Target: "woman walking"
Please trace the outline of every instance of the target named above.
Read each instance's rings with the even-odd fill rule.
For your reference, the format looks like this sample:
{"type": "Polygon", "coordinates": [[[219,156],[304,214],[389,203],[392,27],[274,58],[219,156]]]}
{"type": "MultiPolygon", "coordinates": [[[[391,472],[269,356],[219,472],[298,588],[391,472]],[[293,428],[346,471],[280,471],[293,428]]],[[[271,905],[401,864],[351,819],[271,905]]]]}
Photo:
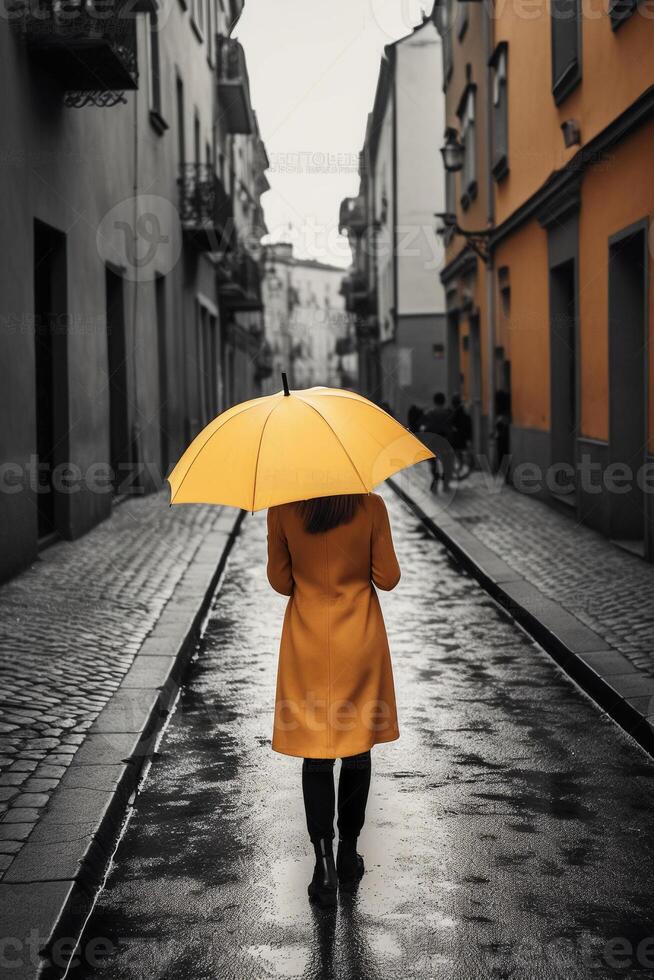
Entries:
{"type": "Polygon", "coordinates": [[[268,511],[268,579],[275,590],[290,597],[284,619],[280,649],[272,748],[279,753],[303,758],[302,786],[308,831],[317,858],[309,892],[310,899],[324,905],[335,905],[337,890],[354,890],[365,869],[355,846],[364,823],[371,773],[370,747],[399,738],[390,653],[380,604],[374,587],[391,591],[401,578],[383,498],[373,493],[329,496],[271,507],[268,511]],[[336,799],[333,773],[334,759],[342,759],[338,790],[338,818],[339,842],[336,863],[333,856],[334,822],[336,799]]]}

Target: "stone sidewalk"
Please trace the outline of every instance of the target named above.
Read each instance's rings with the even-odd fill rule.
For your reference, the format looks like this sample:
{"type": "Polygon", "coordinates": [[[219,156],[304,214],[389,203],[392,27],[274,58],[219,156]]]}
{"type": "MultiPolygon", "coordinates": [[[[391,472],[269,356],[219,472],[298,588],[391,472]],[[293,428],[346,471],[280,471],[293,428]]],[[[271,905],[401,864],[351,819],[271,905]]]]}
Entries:
{"type": "Polygon", "coordinates": [[[0,881],[4,877],[40,819],[94,721],[116,691],[200,547],[221,519],[222,508],[196,507],[168,508],[165,493],[143,498],[131,498],[117,507],[111,517],[77,542],[60,542],[43,552],[31,568],[0,588],[0,881]]]}
{"type": "MultiPolygon", "coordinates": [[[[572,515],[559,512],[541,501],[517,492],[491,475],[474,473],[447,496],[434,497],[449,517],[457,521],[547,596],[561,605],[620,652],[639,670],[654,678],[654,566],[614,545],[600,534],[576,522],[572,515]]],[[[428,491],[431,480],[429,468],[419,465],[394,479],[408,494],[412,485],[428,491]]]]}
{"type": "Polygon", "coordinates": [[[395,476],[391,482],[400,495],[405,496],[436,535],[462,560],[500,603],[545,646],[560,664],[631,734],[654,755],[654,566],[618,547],[593,530],[578,524],[574,517],[518,492],[490,474],[474,473],[446,495],[430,493],[431,474],[428,465],[420,464],[395,476]]]}

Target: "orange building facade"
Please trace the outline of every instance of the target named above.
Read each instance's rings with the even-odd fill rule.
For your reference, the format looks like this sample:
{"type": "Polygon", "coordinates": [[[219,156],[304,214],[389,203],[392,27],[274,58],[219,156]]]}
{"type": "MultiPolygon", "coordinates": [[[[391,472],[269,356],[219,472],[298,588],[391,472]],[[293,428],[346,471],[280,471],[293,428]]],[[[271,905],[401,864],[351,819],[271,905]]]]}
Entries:
{"type": "Polygon", "coordinates": [[[558,0],[528,9],[516,0],[495,6],[444,0],[434,10],[452,66],[445,92],[448,122],[463,150],[463,168],[450,176],[453,222],[449,219],[447,264],[441,276],[448,292],[448,318],[462,336],[468,354],[451,370],[460,371],[462,396],[474,407],[475,385],[481,402],[479,449],[505,465],[515,486],[574,512],[577,518],[650,560],[654,558],[654,303],[650,286],[654,249],[651,221],[654,206],[654,22],[645,7],[621,3],[609,8],[603,0],[558,0]],[[470,201],[471,156],[475,160],[477,195],[470,201]],[[474,93],[473,113],[464,105],[466,89],[474,93]],[[462,33],[460,8],[468,6],[468,24],[462,33]],[[485,233],[476,241],[465,234],[472,227],[485,233]],[[471,327],[480,333],[472,343],[471,327]]]}

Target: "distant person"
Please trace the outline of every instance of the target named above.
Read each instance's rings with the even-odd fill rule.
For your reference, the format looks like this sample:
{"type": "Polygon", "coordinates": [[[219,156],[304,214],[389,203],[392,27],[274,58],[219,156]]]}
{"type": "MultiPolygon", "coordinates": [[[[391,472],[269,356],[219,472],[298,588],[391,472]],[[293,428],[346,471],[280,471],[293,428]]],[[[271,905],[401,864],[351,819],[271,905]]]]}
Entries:
{"type": "Polygon", "coordinates": [[[465,451],[472,439],[472,421],[470,416],[465,408],[459,395],[455,394],[451,398],[450,424],[452,432],[451,443],[455,453],[465,451]]]}
{"type": "Polygon", "coordinates": [[[434,396],[434,407],[425,413],[420,427],[421,431],[434,434],[438,439],[435,449],[437,460],[430,460],[433,476],[431,489],[437,493],[440,479],[443,484],[443,491],[448,492],[454,469],[454,455],[451,444],[452,435],[451,414],[447,406],[445,395],[441,392],[437,392],[434,396]]]}
{"type": "Polygon", "coordinates": [[[423,409],[417,405],[413,404],[409,407],[407,421],[409,430],[414,433],[418,432],[424,415],[423,409]]]}
{"type": "Polygon", "coordinates": [[[495,421],[494,430],[496,453],[496,471],[501,470],[503,461],[510,455],[510,429],[511,415],[510,394],[502,389],[498,389],[495,394],[495,421]]]}

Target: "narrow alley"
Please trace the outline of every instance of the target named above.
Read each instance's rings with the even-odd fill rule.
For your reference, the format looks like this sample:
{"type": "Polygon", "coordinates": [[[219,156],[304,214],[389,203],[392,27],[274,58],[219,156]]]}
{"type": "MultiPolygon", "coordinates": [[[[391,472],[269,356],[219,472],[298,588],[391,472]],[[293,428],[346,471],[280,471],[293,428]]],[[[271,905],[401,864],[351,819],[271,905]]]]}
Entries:
{"type": "Polygon", "coordinates": [[[285,600],[271,591],[265,576],[265,513],[246,517],[176,712],[162,741],[82,943],[85,965],[69,972],[81,980],[192,977],[196,980],[262,980],[274,977],[367,980],[414,977],[451,980],[499,977],[525,980],[645,975],[652,968],[651,874],[654,845],[643,828],[654,803],[654,764],[469,578],[390,490],[384,490],[403,574],[398,590],[382,597],[393,656],[401,729],[401,740],[373,749],[373,781],[366,825],[360,843],[367,869],[356,897],[340,900],[337,912],[317,911],[306,900],[312,862],[301,801],[299,761],[270,751],[277,646],[285,600]]]}

